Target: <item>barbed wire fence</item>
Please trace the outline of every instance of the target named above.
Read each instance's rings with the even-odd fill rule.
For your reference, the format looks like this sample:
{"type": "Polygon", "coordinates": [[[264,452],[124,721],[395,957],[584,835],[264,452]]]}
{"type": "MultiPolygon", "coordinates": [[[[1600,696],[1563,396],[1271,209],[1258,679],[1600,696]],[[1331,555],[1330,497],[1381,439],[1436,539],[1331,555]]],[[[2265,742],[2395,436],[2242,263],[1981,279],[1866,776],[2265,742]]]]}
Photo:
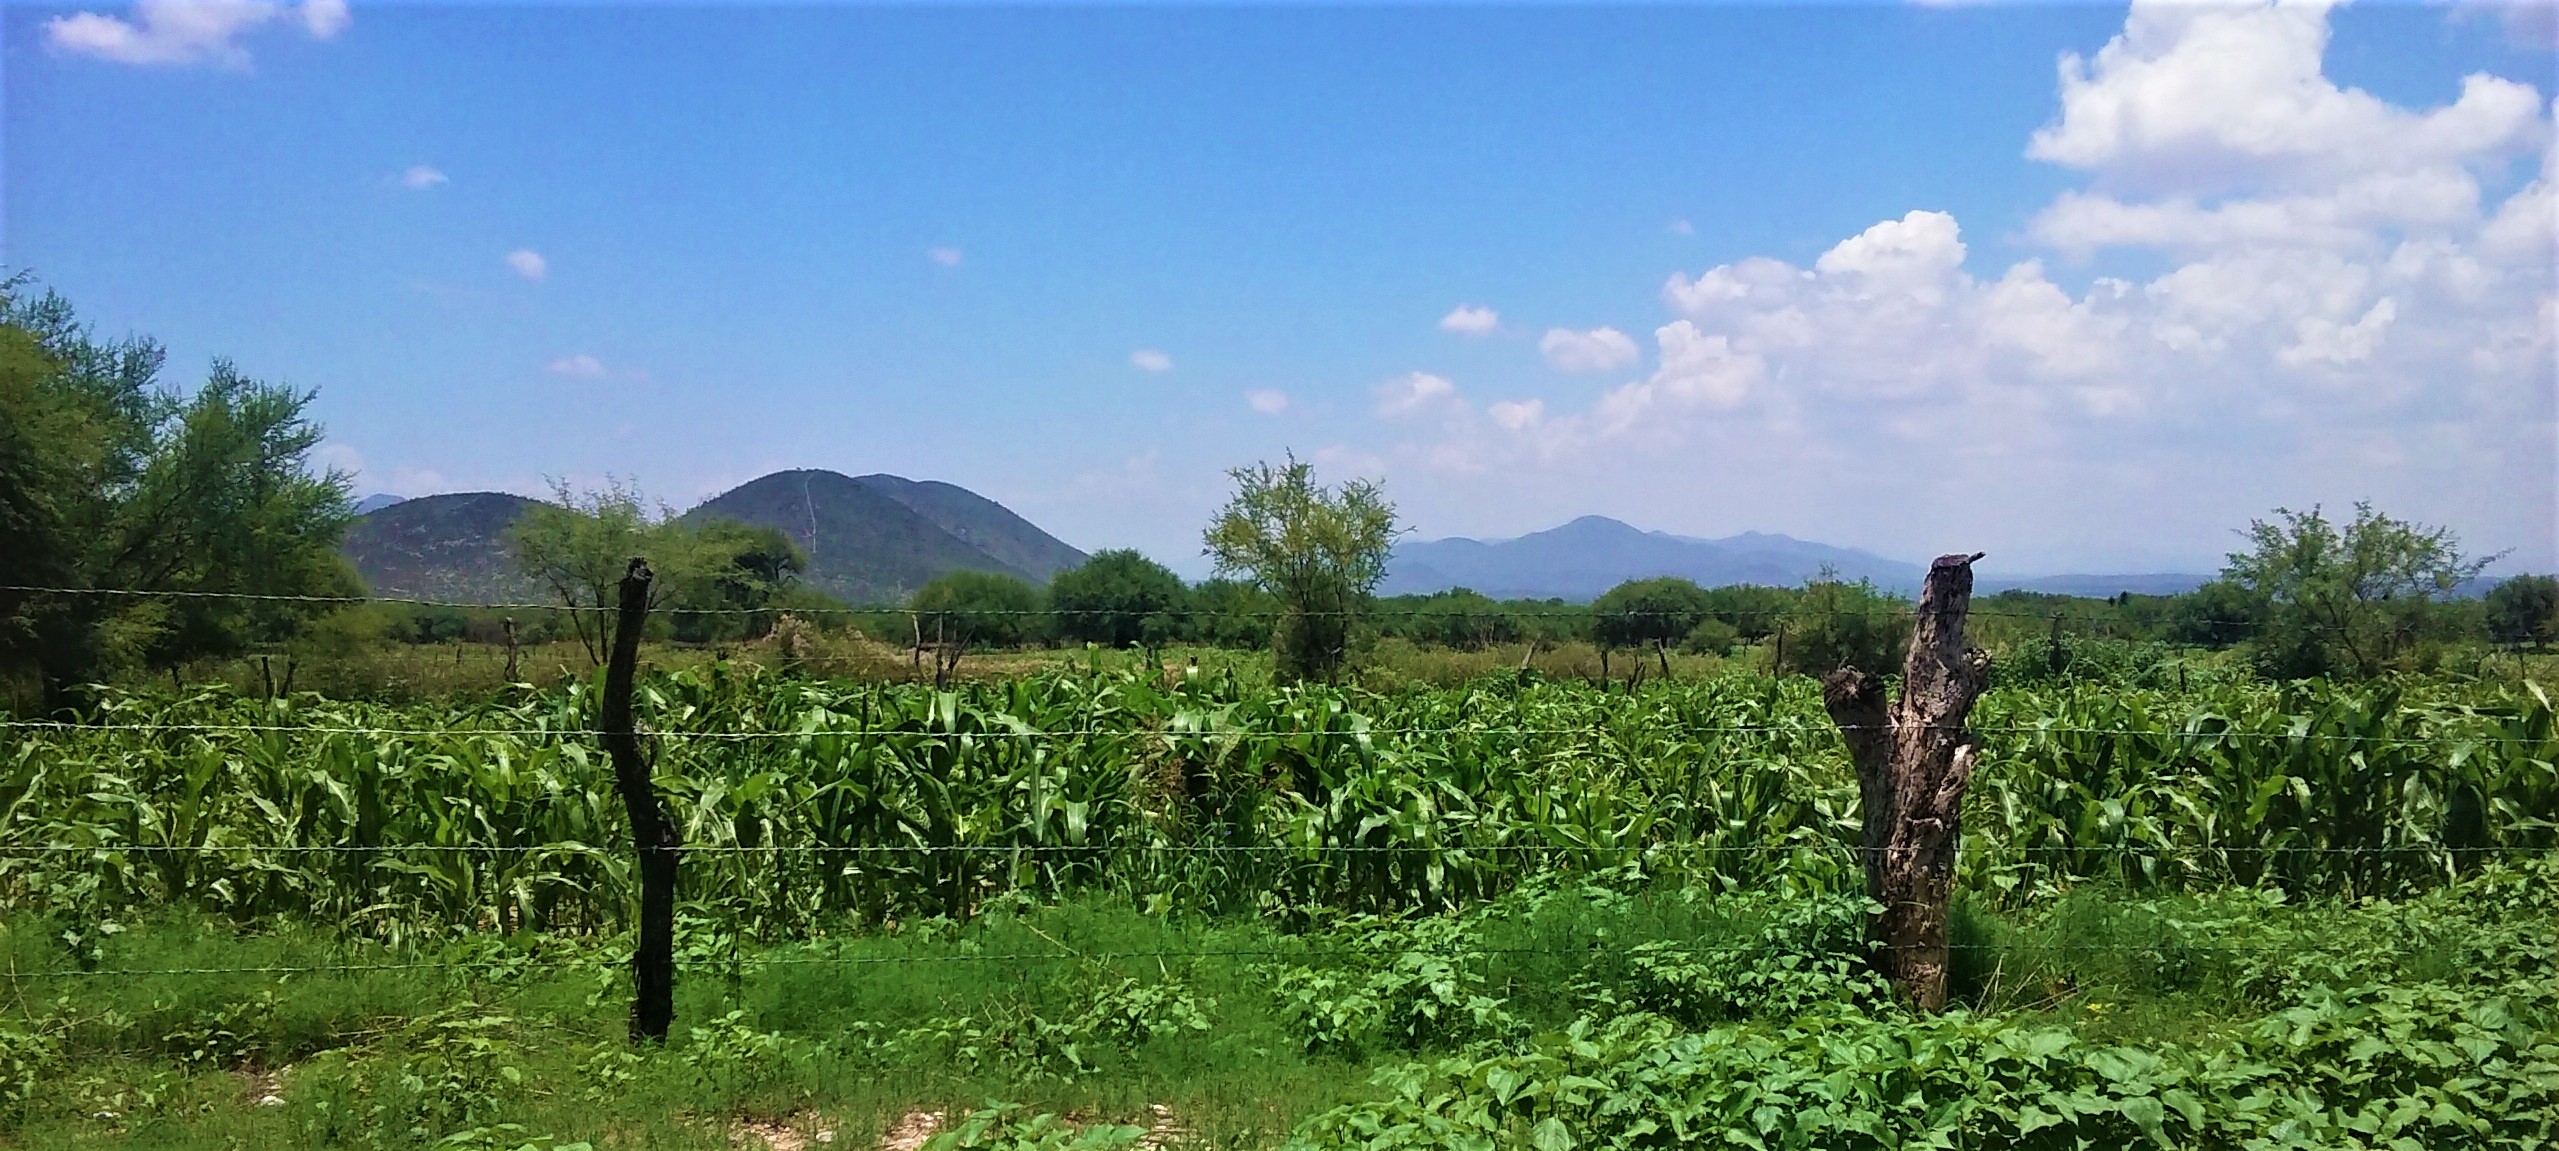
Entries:
{"type": "MultiPolygon", "coordinates": [[[[701,843],[667,849],[686,856],[850,858],[889,855],[1012,857],[1134,855],[1320,860],[1332,857],[1556,857],[1559,849],[1549,844],[844,844],[701,843]]],[[[587,743],[625,733],[600,727],[393,726],[231,722],[211,723],[0,718],[0,731],[62,737],[98,735],[349,737],[408,739],[498,738],[587,743]]],[[[13,858],[143,855],[274,856],[538,855],[609,852],[603,844],[469,844],[28,843],[0,840],[0,867],[13,858]]],[[[880,737],[986,741],[1198,737],[1216,732],[1172,732],[1124,726],[950,730],[829,726],[786,730],[706,730],[668,726],[632,732],[648,739],[729,743],[880,737]]],[[[758,965],[872,966],[884,964],[1307,958],[1376,955],[1374,950],[1295,947],[1114,952],[946,953],[884,956],[782,955],[758,958],[758,965]]],[[[411,596],[323,596],[0,585],[0,594],[218,600],[337,607],[376,605],[468,612],[614,613],[615,608],[542,602],[463,602],[411,596]]],[[[385,962],[142,968],[83,967],[8,972],[11,979],[213,976],[294,977],[420,970],[467,972],[494,967],[492,960],[465,957],[385,962]]],[[[1979,735],[2138,737],[2274,743],[2409,744],[2410,737],[2330,731],[2164,730],[2080,725],[2010,724],[1968,727],[1979,735]]],[[[907,619],[920,637],[924,620],[952,618],[1043,618],[1129,614],[1121,609],[951,609],[817,606],[675,609],[686,614],[774,619],[784,615],[907,619]]],[[[2332,858],[2417,857],[2494,859],[2543,854],[2547,846],[2395,845],[2227,845],[2213,849],[2230,856],[2332,858]]],[[[1577,726],[1463,725],[1383,726],[1293,733],[1315,739],[1592,736],[1606,734],[1604,723],[1577,726]]],[[[1903,606],[1825,612],[1797,607],[1713,611],[1717,619],[1911,619],[1914,609],[1903,606]]],[[[2075,628],[2119,629],[2133,624],[2123,618],[1991,609],[1969,612],[1970,618],[2024,621],[2045,626],[2056,640],[2075,628]]],[[[2154,844],[2091,844],[2062,846],[2007,845],[2005,856],[2156,856],[2167,850],[2154,844]]],[[[1799,843],[1731,844],[1693,843],[1668,850],[1703,855],[1793,855],[1806,849],[1799,843]]],[[[1821,724],[1683,724],[1692,735],[1803,734],[1821,724]]],[[[1271,621],[1292,614],[1283,610],[1168,608],[1155,615],[1271,621]]],[[[1502,607],[1485,618],[1590,622],[1593,610],[1502,607]]],[[[1436,607],[1308,614],[1446,620],[1476,614],[1436,607]]],[[[1493,948],[1460,943],[1438,945],[1455,955],[1584,954],[1588,948],[1493,948]]],[[[2267,619],[2194,619],[2183,621],[2232,631],[2270,626],[2267,619]]],[[[2537,737],[2469,734],[2473,745],[2541,743],[2537,737]]],[[[2290,945],[2192,945],[2190,951],[2264,951],[2290,945]]],[[[2064,950],[2124,950],[2136,944],[2059,944],[2064,950]]],[[[1631,610],[1608,614],[1629,618],[1696,614],[1631,610]]],[[[1698,953],[1757,945],[1699,945],[1698,953]]],[[[592,960],[570,960],[559,968],[594,967],[592,960]]],[[[526,967],[518,956],[504,961],[510,971],[526,967]]]]}

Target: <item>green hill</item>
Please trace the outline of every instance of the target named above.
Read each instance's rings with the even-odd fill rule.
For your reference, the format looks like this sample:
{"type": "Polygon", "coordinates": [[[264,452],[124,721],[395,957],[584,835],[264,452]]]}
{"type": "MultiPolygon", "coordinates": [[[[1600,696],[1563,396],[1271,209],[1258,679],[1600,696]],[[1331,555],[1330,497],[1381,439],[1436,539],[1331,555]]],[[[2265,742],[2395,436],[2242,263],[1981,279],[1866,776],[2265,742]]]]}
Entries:
{"type": "Polygon", "coordinates": [[[428,496],[396,502],[356,517],[341,546],[373,594],[461,602],[535,602],[547,598],[544,588],[520,572],[504,539],[507,528],[535,501],[506,492],[475,492],[428,496]]]}
{"type": "MultiPolygon", "coordinates": [[[[1054,572],[1083,562],[1084,555],[995,502],[953,484],[880,474],[852,478],[832,471],[809,469],[773,473],[730,490],[685,513],[684,519],[725,518],[783,530],[811,559],[803,579],[813,587],[856,604],[895,602],[940,574],[961,569],[1001,572],[1043,584],[1054,572]]],[[[429,496],[389,503],[357,517],[342,547],[374,594],[464,602],[539,601],[548,598],[543,588],[520,573],[506,541],[506,530],[535,500],[505,493],[483,492],[429,496]]]]}

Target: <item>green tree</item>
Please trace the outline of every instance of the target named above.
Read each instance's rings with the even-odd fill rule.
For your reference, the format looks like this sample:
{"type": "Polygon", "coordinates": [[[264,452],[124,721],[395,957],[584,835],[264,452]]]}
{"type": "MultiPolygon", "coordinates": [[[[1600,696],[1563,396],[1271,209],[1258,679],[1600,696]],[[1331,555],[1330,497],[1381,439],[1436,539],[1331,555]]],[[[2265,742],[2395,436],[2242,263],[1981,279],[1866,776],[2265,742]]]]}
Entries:
{"type": "Polygon", "coordinates": [[[650,606],[653,611],[673,595],[680,580],[681,554],[690,551],[684,530],[662,504],[653,509],[633,486],[609,476],[603,488],[580,492],[563,481],[554,481],[554,501],[529,507],[509,529],[509,542],[520,568],[549,588],[565,609],[578,639],[594,664],[601,664],[612,632],[620,585],[634,556],[649,559],[657,579],[652,580],[650,606]]]}
{"type": "Polygon", "coordinates": [[[1599,596],[1591,605],[1593,641],[1605,648],[1652,647],[1660,651],[1683,640],[1711,615],[1708,594],[1691,580],[1674,576],[1625,581],[1599,596]]]}
{"type": "Polygon", "coordinates": [[[100,342],[78,323],[68,303],[54,293],[31,294],[24,276],[0,281],[0,581],[24,587],[113,590],[126,594],[0,592],[0,675],[34,679],[49,700],[120,665],[168,666],[284,639],[335,604],[235,597],[360,595],[361,586],[335,549],[349,519],[346,475],[312,467],[311,455],[324,434],[306,415],[315,393],[256,382],[219,360],[202,386],[183,394],[158,382],[165,354],[149,339],[100,342]]]}
{"type": "Polygon", "coordinates": [[[1777,637],[1782,650],[1778,671],[1818,675],[1847,666],[1881,675],[1896,674],[1904,665],[1912,624],[1908,603],[1878,591],[1869,581],[1841,582],[1834,569],[1826,567],[1801,592],[1777,637]]]}
{"type": "Polygon", "coordinates": [[[1377,484],[1355,479],[1332,489],[1313,482],[1311,465],[1291,457],[1280,467],[1265,463],[1230,470],[1236,493],[1204,532],[1205,551],[1221,574],[1240,574],[1274,597],[1280,607],[1273,638],[1276,673],[1285,680],[1331,682],[1346,664],[1353,635],[1366,616],[1397,532],[1394,510],[1377,484]]]}
{"type": "Polygon", "coordinates": [[[2251,643],[2259,669],[2277,677],[2374,676],[2411,664],[2433,641],[2443,639],[2452,623],[2440,602],[2497,557],[2465,558],[2450,531],[2394,519],[2358,502],[2354,518],[2342,526],[2330,522],[2315,505],[2308,513],[2277,508],[2275,520],[2254,520],[2245,534],[2251,547],[2230,554],[2221,577],[2263,605],[2263,622],[2251,643]]]}
{"type": "Polygon", "coordinates": [[[1268,647],[1272,644],[1278,610],[1276,598],[1248,581],[1213,577],[1188,590],[1189,611],[1182,619],[1178,634],[1183,641],[1230,649],[1254,649],[1268,647]]]}
{"type": "Polygon", "coordinates": [[[675,638],[692,643],[758,637],[769,631],[779,608],[799,606],[804,596],[789,594],[801,590],[796,582],[805,567],[805,557],[781,530],[724,519],[709,519],[686,530],[679,520],[670,540],[681,547],[674,570],[669,615],[675,638]]]}
{"type": "Polygon", "coordinates": [[[1066,640],[1122,647],[1142,643],[1155,646],[1179,633],[1175,614],[1183,609],[1187,589],[1177,574],[1131,549],[1099,551],[1083,564],[1057,573],[1050,582],[1049,595],[1057,634],[1066,640]]]}
{"type": "Polygon", "coordinates": [[[908,607],[914,613],[923,638],[967,646],[1015,647],[1037,638],[1042,633],[1040,590],[1013,575],[960,569],[932,579],[911,598],[908,607]]]}
{"type": "Polygon", "coordinates": [[[2484,597],[2490,638],[2499,643],[2547,646],[2559,640],[2559,577],[2547,575],[2522,575],[2503,580],[2484,597]]]}

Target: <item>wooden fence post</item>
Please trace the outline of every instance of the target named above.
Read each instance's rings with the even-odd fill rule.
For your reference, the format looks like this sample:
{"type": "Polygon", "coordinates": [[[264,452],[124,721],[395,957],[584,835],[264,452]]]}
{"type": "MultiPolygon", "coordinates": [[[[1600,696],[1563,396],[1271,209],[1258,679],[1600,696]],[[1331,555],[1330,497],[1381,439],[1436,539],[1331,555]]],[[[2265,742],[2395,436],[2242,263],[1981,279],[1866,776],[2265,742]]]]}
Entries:
{"type": "Polygon", "coordinates": [[[502,619],[505,647],[505,666],[504,679],[510,684],[517,682],[519,677],[518,644],[516,624],[511,615],[502,619]]]}
{"type": "Polygon", "coordinates": [[[1973,583],[1971,565],[1981,554],[1939,556],[1925,578],[1899,699],[1887,703],[1882,679],[1858,668],[1841,668],[1823,678],[1824,702],[1847,744],[1860,785],[1863,827],[1860,852],[1871,898],[1882,906],[1870,926],[1882,970],[1907,1005],[1933,1013],[1945,1006],[1948,958],[1947,924],[1963,797],[1975,764],[1978,746],[1964,728],[1970,709],[1988,683],[1989,658],[1965,643],[1964,624],[1973,583]]]}
{"type": "Polygon", "coordinates": [[[653,574],[642,557],[633,557],[619,588],[619,605],[601,708],[601,730],[633,833],[640,888],[640,909],[634,963],[635,995],[629,1031],[633,1042],[664,1042],[672,1024],[672,932],[680,831],[654,794],[650,761],[643,753],[630,710],[639,644],[649,604],[653,574]]]}

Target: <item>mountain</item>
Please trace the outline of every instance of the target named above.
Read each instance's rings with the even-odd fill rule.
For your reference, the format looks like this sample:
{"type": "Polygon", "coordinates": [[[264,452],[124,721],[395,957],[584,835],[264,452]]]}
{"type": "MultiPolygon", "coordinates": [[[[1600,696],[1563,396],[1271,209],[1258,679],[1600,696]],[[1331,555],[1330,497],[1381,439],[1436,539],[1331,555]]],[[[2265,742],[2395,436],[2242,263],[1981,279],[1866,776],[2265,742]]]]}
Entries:
{"type": "Polygon", "coordinates": [[[893,602],[945,572],[962,569],[1000,572],[1041,584],[1056,571],[1081,563],[1085,556],[999,505],[955,485],[883,475],[853,478],[828,470],[804,469],[773,473],[727,491],[684,514],[687,520],[721,517],[782,530],[808,555],[807,583],[853,603],[893,602]]]}
{"type": "Polygon", "coordinates": [[[853,482],[884,494],[999,562],[1029,575],[1034,583],[1044,583],[1057,572],[1080,565],[1090,558],[997,503],[957,485],[936,481],[915,481],[884,473],[857,477],[853,482]]]}
{"type": "Polygon", "coordinates": [[[1916,588],[1925,569],[1858,550],[1756,532],[1717,539],[1703,539],[1642,530],[1604,516],[1585,516],[1553,529],[1499,542],[1457,538],[1401,544],[1392,554],[1380,594],[1419,594],[1463,586],[1496,598],[1559,598],[1584,602],[1629,579],[1679,575],[1709,587],[1730,584],[1799,585],[1830,565],[1844,580],[1869,579],[1887,588],[1916,588]]]}
{"type": "Polygon", "coordinates": [[[505,540],[506,529],[535,501],[508,493],[480,492],[437,495],[399,501],[356,517],[340,546],[373,594],[465,602],[523,601],[543,595],[539,586],[519,572],[505,540]]]}
{"type": "Polygon", "coordinates": [[[364,497],[355,503],[351,512],[357,516],[362,516],[402,502],[404,497],[382,493],[377,493],[364,497]]]}

